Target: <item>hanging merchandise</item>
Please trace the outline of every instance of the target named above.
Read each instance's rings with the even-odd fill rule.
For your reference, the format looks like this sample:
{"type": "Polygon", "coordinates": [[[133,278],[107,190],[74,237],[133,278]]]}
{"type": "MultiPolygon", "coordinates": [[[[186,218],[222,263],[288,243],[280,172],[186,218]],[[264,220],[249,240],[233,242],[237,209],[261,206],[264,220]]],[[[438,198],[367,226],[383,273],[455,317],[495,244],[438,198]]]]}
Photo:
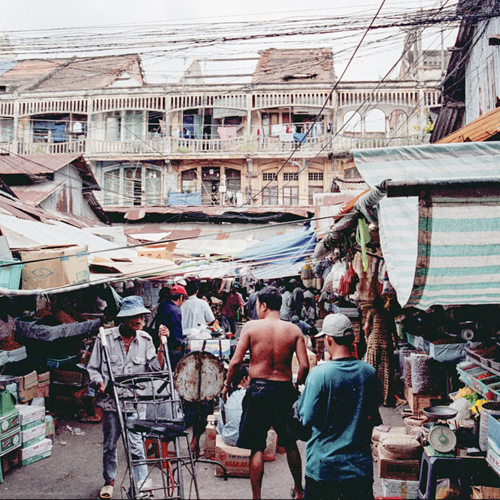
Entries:
{"type": "Polygon", "coordinates": [[[345,272],[346,268],[346,263],[343,259],[342,261],[339,260],[333,264],[331,271],[325,280],[325,283],[323,287],[322,291],[325,291],[333,293],[337,293],[341,277],[342,277],[345,272]]]}
{"type": "Polygon", "coordinates": [[[314,283],[314,273],[310,263],[307,259],[301,271],[301,278],[305,287],[309,288],[313,287],[314,283]]]}
{"type": "Polygon", "coordinates": [[[377,268],[379,259],[367,254],[368,264],[367,272],[363,270],[362,255],[358,252],[355,256],[353,262],[353,267],[359,279],[356,290],[359,295],[359,300],[373,303],[378,294],[377,289],[377,268]]]}
{"type": "Polygon", "coordinates": [[[363,218],[358,219],[358,225],[356,233],[356,242],[360,245],[363,265],[363,269],[366,273],[368,269],[368,257],[366,249],[366,245],[371,241],[370,231],[368,226],[363,218]]]}
{"type": "Polygon", "coordinates": [[[354,270],[352,263],[350,263],[349,268],[345,274],[341,278],[339,284],[339,294],[344,297],[352,294],[356,291],[356,287],[359,279],[354,270]]]}

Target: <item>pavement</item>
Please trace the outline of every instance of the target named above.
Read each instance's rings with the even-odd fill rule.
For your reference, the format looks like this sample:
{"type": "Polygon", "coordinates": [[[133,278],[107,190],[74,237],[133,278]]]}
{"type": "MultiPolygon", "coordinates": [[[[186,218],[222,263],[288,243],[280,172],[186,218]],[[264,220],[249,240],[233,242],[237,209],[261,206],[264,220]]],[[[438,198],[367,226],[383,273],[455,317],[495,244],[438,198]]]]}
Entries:
{"type": "MultiPolygon", "coordinates": [[[[102,458],[102,428],[100,424],[85,424],[62,419],[59,424],[51,457],[11,471],[6,474],[4,483],[0,485],[0,499],[91,499],[98,498],[99,491],[103,484],[101,468],[102,458]],[[81,429],[85,435],[78,435],[71,433],[67,426],[81,429]]],[[[202,463],[197,463],[197,476],[201,499],[241,499],[252,498],[249,478],[230,478],[226,481],[222,478],[214,477],[214,466],[202,463]]],[[[277,454],[275,462],[265,462],[265,469],[262,492],[262,498],[277,499],[290,498],[290,490],[292,486],[292,478],[287,465],[286,455],[277,454]]],[[[393,426],[402,426],[403,422],[399,411],[392,408],[381,408],[382,421],[386,424],[393,426]]],[[[120,444],[119,451],[119,469],[117,484],[121,482],[125,472],[125,458],[120,444]]],[[[382,492],[376,463],[374,466],[375,478],[374,489],[375,496],[381,496],[382,492]]],[[[299,441],[299,446],[304,462],[305,458],[305,443],[299,441]]],[[[119,489],[116,485],[114,498],[122,498],[119,489]]]]}

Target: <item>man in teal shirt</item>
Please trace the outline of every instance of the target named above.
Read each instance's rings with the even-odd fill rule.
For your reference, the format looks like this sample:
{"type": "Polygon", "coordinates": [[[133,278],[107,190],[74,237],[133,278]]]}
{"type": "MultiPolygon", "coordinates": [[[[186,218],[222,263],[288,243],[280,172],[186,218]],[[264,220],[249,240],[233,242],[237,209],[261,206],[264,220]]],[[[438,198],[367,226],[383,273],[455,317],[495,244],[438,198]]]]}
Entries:
{"type": "Polygon", "coordinates": [[[325,337],[325,346],[332,359],[315,367],[308,376],[298,409],[304,425],[312,428],[312,435],[307,444],[306,453],[306,499],[324,500],[329,499],[373,499],[373,465],[370,447],[373,427],[381,423],[378,407],[378,380],[376,371],[372,366],[351,356],[350,348],[354,340],[353,328],[349,319],[341,314],[330,314],[324,319],[322,331],[316,337],[325,337]]]}

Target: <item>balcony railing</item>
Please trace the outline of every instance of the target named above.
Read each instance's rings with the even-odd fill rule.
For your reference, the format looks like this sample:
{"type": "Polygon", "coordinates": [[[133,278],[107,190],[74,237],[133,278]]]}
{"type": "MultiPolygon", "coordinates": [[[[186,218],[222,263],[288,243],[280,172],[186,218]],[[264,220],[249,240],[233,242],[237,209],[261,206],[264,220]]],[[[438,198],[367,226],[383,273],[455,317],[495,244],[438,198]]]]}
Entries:
{"type": "Polygon", "coordinates": [[[102,153],[111,154],[141,154],[164,153],[166,152],[166,138],[159,137],[161,138],[149,139],[139,139],[128,141],[105,141],[93,139],[88,140],[87,154],[98,154],[102,153]]]}
{"type": "Polygon", "coordinates": [[[208,155],[212,153],[242,154],[246,155],[271,153],[290,153],[296,148],[303,153],[316,153],[320,151],[348,151],[354,149],[378,148],[383,147],[416,145],[428,142],[428,135],[417,135],[405,137],[381,137],[353,136],[328,134],[308,138],[301,144],[291,136],[286,141],[276,137],[242,136],[230,139],[186,139],[175,137],[168,137],[144,140],[124,141],[105,141],[93,139],[85,139],[61,143],[18,143],[16,151],[12,143],[0,143],[0,153],[15,153],[23,155],[36,154],[63,154],[72,153],[92,155],[101,155],[105,154],[118,155],[145,155],[165,154],[182,155],[208,155]]]}
{"type": "Polygon", "coordinates": [[[34,143],[18,143],[17,153],[22,155],[39,154],[64,154],[71,153],[86,154],[86,139],[82,139],[68,142],[54,143],[44,143],[40,142],[34,143]]]}

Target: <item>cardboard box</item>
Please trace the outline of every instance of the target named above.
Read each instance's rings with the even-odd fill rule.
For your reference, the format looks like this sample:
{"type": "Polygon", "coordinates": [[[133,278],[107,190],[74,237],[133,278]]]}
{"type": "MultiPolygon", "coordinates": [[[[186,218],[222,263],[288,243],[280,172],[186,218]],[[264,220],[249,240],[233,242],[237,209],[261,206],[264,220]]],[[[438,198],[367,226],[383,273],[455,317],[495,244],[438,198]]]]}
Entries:
{"type": "Polygon", "coordinates": [[[40,385],[38,385],[37,390],[36,397],[47,398],[49,397],[50,393],[50,383],[46,384],[40,385]]]}
{"type": "Polygon", "coordinates": [[[409,481],[419,481],[420,464],[420,460],[397,460],[389,459],[383,455],[381,447],[378,448],[379,470],[379,478],[402,480],[409,481]]]}
{"type": "Polygon", "coordinates": [[[472,491],[471,498],[474,500],[481,500],[486,499],[491,500],[500,498],[500,488],[481,486],[472,486],[472,491]]]}
{"type": "MultiPolygon", "coordinates": [[[[216,433],[215,450],[215,460],[221,462],[226,468],[228,476],[249,477],[249,460],[251,451],[226,445],[223,441],[221,436],[216,433]]],[[[266,462],[275,460],[277,441],[277,434],[273,429],[269,429],[263,458],[266,462]]],[[[215,475],[219,477],[223,476],[223,472],[221,468],[216,466],[215,471],[215,475]]]]}
{"type": "Polygon", "coordinates": [[[22,448],[26,448],[40,441],[45,438],[45,423],[41,423],[40,425],[21,431],[21,438],[22,448]]]}
{"type": "Polygon", "coordinates": [[[48,370],[47,372],[40,374],[38,374],[38,385],[46,385],[50,384],[50,373],[48,370]]]}
{"type": "Polygon", "coordinates": [[[17,377],[18,384],[19,388],[19,390],[26,390],[38,385],[38,378],[37,373],[36,371],[32,371],[32,372],[26,375],[21,377],[17,377]]]}
{"type": "MultiPolygon", "coordinates": [[[[317,361],[316,354],[311,351],[307,348],[307,353],[309,361],[310,369],[317,365],[317,361]]],[[[292,359],[292,370],[293,374],[297,375],[299,366],[298,360],[296,354],[297,353],[294,353],[292,359]]]]}
{"type": "Polygon", "coordinates": [[[418,493],[419,481],[410,481],[387,479],[383,478],[381,480],[383,495],[383,497],[388,497],[406,499],[414,499],[418,497],[418,493]]]}
{"type": "Polygon", "coordinates": [[[22,389],[24,390],[19,389],[18,396],[18,401],[22,403],[27,403],[29,402],[36,397],[37,397],[38,385],[35,385],[27,389],[22,389]]]}
{"type": "Polygon", "coordinates": [[[209,420],[205,430],[206,440],[206,448],[205,450],[207,458],[212,459],[215,457],[215,446],[217,433],[216,426],[216,422],[215,424],[209,420]]]}
{"type": "Polygon", "coordinates": [[[176,242],[169,242],[167,243],[146,245],[143,247],[137,249],[139,257],[146,257],[150,258],[157,259],[173,260],[173,256],[174,250],[177,244],[176,242]]]}
{"type": "Polygon", "coordinates": [[[44,439],[31,446],[22,449],[21,455],[22,459],[22,465],[27,465],[29,464],[47,457],[51,455],[52,443],[51,439],[44,439]]]}
{"type": "Polygon", "coordinates": [[[21,430],[26,430],[40,425],[45,422],[45,408],[40,406],[16,405],[16,408],[19,412],[20,416],[20,420],[21,430]]]}
{"type": "Polygon", "coordinates": [[[39,289],[47,289],[62,286],[83,283],[89,281],[89,269],[87,255],[87,246],[70,246],[48,247],[31,250],[24,250],[20,252],[22,261],[39,261],[37,262],[27,263],[22,270],[22,289],[28,290],[39,289]]]}
{"type": "Polygon", "coordinates": [[[5,433],[0,436],[0,457],[15,449],[21,446],[20,426],[18,426],[5,433]]]}
{"type": "Polygon", "coordinates": [[[51,456],[51,449],[44,452],[34,456],[27,459],[22,460],[22,462],[21,462],[23,466],[26,466],[43,459],[51,456]]]}
{"type": "MultiPolygon", "coordinates": [[[[221,462],[225,467],[229,476],[245,477],[249,477],[249,461],[251,452],[252,451],[229,446],[224,443],[221,436],[217,435],[216,439],[215,456],[215,460],[221,462]]],[[[215,475],[219,477],[223,476],[223,471],[219,466],[215,466],[215,475]]]]}
{"type": "Polygon", "coordinates": [[[0,436],[9,432],[14,428],[20,425],[19,410],[15,410],[4,415],[0,416],[0,436]]]}

